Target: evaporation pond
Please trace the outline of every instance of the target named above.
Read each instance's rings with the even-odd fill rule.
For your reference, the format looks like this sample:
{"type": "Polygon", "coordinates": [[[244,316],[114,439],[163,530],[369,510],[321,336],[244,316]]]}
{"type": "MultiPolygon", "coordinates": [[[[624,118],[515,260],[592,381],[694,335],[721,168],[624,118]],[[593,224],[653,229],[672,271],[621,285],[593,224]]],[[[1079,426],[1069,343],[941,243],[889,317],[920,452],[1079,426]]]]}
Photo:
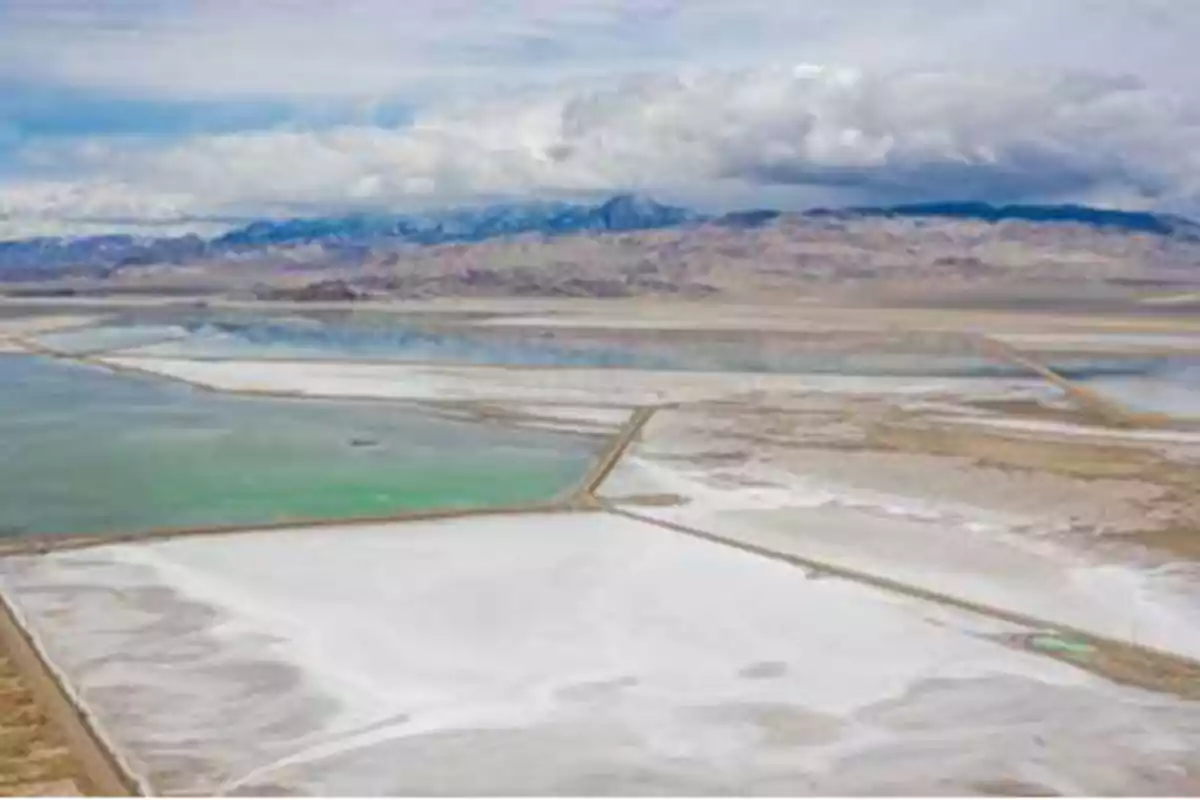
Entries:
{"type": "Polygon", "coordinates": [[[509,429],[497,425],[445,419],[398,405],[241,397],[204,392],[182,384],[111,374],[101,369],[28,356],[0,357],[0,534],[129,532],[165,527],[263,523],[291,519],[382,515],[396,511],[446,507],[467,508],[547,500],[584,476],[598,444],[591,438],[569,434],[509,429]]]}
{"type": "Polygon", "coordinates": [[[970,353],[933,353],[919,346],[873,342],[854,351],[828,344],[800,344],[786,336],[770,337],[739,335],[720,337],[664,334],[554,330],[424,328],[392,320],[328,321],[301,317],[216,319],[159,316],[153,318],[41,337],[42,343],[60,348],[125,349],[129,355],[192,359],[392,360],[431,363],[526,366],[609,367],[650,370],[944,376],[1008,376],[1025,374],[1025,370],[970,353]]]}
{"type": "Polygon", "coordinates": [[[1153,412],[1186,417],[1200,417],[1200,359],[1193,357],[1159,358],[1154,366],[1141,374],[1121,376],[1099,376],[1088,381],[1087,385],[1106,397],[1135,411],[1153,412]]]}

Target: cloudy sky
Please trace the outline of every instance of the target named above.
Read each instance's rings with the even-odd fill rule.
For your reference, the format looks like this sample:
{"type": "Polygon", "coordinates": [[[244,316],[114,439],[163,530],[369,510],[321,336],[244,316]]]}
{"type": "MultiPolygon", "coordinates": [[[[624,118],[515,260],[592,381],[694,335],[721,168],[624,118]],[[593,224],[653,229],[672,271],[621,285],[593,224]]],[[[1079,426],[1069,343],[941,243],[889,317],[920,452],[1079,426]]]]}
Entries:
{"type": "Polygon", "coordinates": [[[0,237],[113,228],[202,229],[249,217],[415,208],[516,197],[585,197],[632,189],[707,207],[895,202],[926,199],[1069,200],[1200,213],[1200,3],[1190,0],[338,0],[0,0],[0,237]]]}

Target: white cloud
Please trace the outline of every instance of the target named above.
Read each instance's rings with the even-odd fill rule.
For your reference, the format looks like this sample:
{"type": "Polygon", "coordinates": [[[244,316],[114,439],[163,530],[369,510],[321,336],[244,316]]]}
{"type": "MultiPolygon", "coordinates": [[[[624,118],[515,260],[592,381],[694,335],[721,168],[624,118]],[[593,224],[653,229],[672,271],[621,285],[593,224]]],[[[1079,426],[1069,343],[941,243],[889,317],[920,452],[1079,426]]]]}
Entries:
{"type": "Polygon", "coordinates": [[[826,3],[772,0],[309,0],[54,0],[0,0],[0,85],[48,86],[155,101],[282,101],[298,108],[386,103],[414,110],[413,124],[392,128],[360,124],[322,129],[254,130],[173,140],[103,137],[30,141],[0,119],[0,145],[11,153],[0,181],[0,217],[5,232],[115,219],[173,220],[216,215],[319,213],[344,208],[404,208],[485,198],[641,189],[696,200],[749,202],[818,201],[825,191],[861,203],[935,197],[1095,199],[1196,211],[1200,194],[1200,96],[1191,77],[1200,71],[1200,4],[1174,0],[846,0],[826,3]],[[805,63],[854,65],[806,69],[805,63]]]}
{"type": "Polygon", "coordinates": [[[400,97],[419,103],[450,93],[474,93],[556,77],[670,70],[691,64],[733,69],[779,60],[835,61],[884,70],[915,67],[1080,70],[1137,75],[1153,83],[1189,91],[1199,63],[1194,44],[1200,36],[1200,4],[1181,0],[833,0],[409,0],[261,0],[255,3],[238,0],[10,0],[0,5],[0,79],[21,79],[168,99],[400,97]]]}
{"type": "Polygon", "coordinates": [[[527,80],[543,69],[546,57],[565,63],[577,59],[556,57],[559,50],[603,52],[609,38],[654,4],[652,0],[634,4],[613,0],[344,0],[335,4],[317,0],[267,0],[251,3],[230,0],[138,2],[17,0],[9,10],[0,5],[0,76],[162,99],[226,99],[432,97],[451,87],[469,90],[501,80],[527,80]]]}
{"type": "Polygon", "coordinates": [[[588,193],[632,189],[714,198],[731,188],[792,186],[852,189],[865,199],[904,200],[923,198],[1053,199],[1115,196],[1149,205],[1192,208],[1200,196],[1200,118],[1194,106],[1127,80],[1068,75],[1009,74],[875,73],[800,65],[764,70],[644,77],[427,112],[404,128],[345,127],[322,132],[268,131],[193,138],[154,150],[129,141],[99,140],[62,149],[29,150],[26,158],[69,163],[82,177],[74,181],[16,183],[0,190],[0,215],[47,218],[143,217],[158,220],[192,216],[313,213],[339,209],[426,206],[481,197],[588,193]]]}

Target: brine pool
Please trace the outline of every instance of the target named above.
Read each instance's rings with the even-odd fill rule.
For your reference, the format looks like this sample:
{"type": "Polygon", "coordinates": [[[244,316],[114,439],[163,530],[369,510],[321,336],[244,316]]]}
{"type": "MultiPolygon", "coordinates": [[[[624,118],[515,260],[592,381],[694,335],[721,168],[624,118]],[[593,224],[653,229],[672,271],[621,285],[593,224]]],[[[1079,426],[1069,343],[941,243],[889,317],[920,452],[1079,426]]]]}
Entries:
{"type": "MultiPolygon", "coordinates": [[[[622,332],[588,333],[554,330],[437,328],[418,325],[394,317],[325,319],[320,317],[223,315],[206,312],[190,314],[177,312],[125,316],[101,325],[37,336],[41,344],[68,354],[115,352],[141,356],[206,359],[373,360],[446,364],[618,368],[676,371],[839,374],[938,377],[1015,377],[1028,375],[1027,370],[977,353],[937,351],[901,342],[809,347],[786,336],[737,335],[713,338],[690,333],[678,336],[626,336],[622,332]]],[[[1099,374],[1137,374],[1147,369],[1146,359],[1091,357],[1058,359],[1052,366],[1069,376],[1099,374]]]]}
{"type": "Polygon", "coordinates": [[[1095,376],[1088,381],[1088,385],[1101,394],[1133,410],[1160,413],[1179,417],[1200,418],[1200,357],[1185,358],[1165,358],[1152,369],[1141,375],[1115,376],[1095,376]]]}
{"type": "Polygon", "coordinates": [[[130,532],[165,527],[256,524],[299,519],[382,515],[403,510],[481,507],[547,501],[582,478],[601,444],[596,439],[568,433],[508,429],[497,425],[445,419],[399,405],[257,398],[212,394],[167,381],[115,375],[99,368],[24,355],[0,356],[0,534],[130,532]]]}

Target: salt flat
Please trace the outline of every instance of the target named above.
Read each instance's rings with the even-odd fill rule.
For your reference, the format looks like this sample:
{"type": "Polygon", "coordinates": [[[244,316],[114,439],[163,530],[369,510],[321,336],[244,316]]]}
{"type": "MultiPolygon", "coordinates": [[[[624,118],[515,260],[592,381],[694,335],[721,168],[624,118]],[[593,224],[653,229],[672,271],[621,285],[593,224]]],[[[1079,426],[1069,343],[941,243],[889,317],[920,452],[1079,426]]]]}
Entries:
{"type": "MultiPolygon", "coordinates": [[[[730,539],[812,559],[1125,641],[1200,658],[1198,569],[1191,559],[1139,550],[1130,535],[1168,520],[1172,505],[1163,486],[1134,477],[1082,480],[1047,471],[1015,470],[984,466],[969,458],[870,449],[868,433],[847,422],[835,424],[819,419],[783,418],[770,427],[772,418],[724,407],[659,411],[638,441],[601,487],[601,496],[644,517],[677,523],[730,539]],[[641,497],[673,500],[643,505],[641,497]]],[[[933,415],[944,428],[964,430],[990,421],[976,416],[933,415]]],[[[1184,432],[1132,432],[1122,442],[1152,449],[1160,444],[1146,435],[1175,436],[1175,451],[1184,432]]],[[[1179,509],[1187,526],[1196,507],[1179,509]]],[[[1147,456],[1135,453],[1145,476],[1147,456]]],[[[1059,449],[1054,457],[1070,456],[1070,449],[1059,449]]]]}
{"type": "Polygon", "coordinates": [[[448,794],[969,792],[991,782],[1019,781],[1062,792],[1168,791],[1186,776],[1200,750],[1200,705],[1109,684],[1072,667],[1003,645],[990,637],[1020,629],[830,578],[815,580],[788,566],[605,513],[510,517],[237,535],[107,547],[0,560],[0,582],[18,612],[129,764],[158,793],[448,794]]]}
{"type": "Polygon", "coordinates": [[[376,364],[245,361],[200,361],[160,358],[116,357],[104,359],[104,363],[152,372],[227,391],[268,391],[307,395],[463,401],[500,400],[512,402],[634,406],[697,401],[761,394],[815,393],[850,394],[961,395],[977,397],[1037,397],[1056,394],[1037,378],[890,377],[817,374],[800,375],[684,372],[619,369],[548,369],[483,366],[462,367],[376,364]]]}
{"type": "MultiPolygon", "coordinates": [[[[1110,427],[1041,377],[939,377],[919,371],[924,356],[985,360],[926,332],[955,332],[964,315],[904,311],[884,317],[820,309],[680,308],[640,317],[634,306],[493,307],[498,338],[522,326],[644,330],[658,344],[682,327],[807,331],[853,374],[852,356],[884,357],[892,334],[913,346],[909,375],[801,374],[189,358],[126,353],[101,362],[187,395],[210,398],[168,378],[223,392],[292,394],[302,399],[268,401],[310,407],[320,397],[402,401],[345,405],[356,427],[359,406],[484,421],[490,426],[574,431],[588,454],[604,448],[639,406],[657,409],[597,492],[601,510],[234,533],[88,547],[0,558],[0,590],[114,747],[153,794],[971,794],[1006,791],[1102,794],[1193,793],[1200,768],[1200,711],[1185,669],[1158,683],[1104,669],[1105,648],[1053,655],[1028,639],[1060,625],[1200,658],[1196,431],[1110,427]],[[991,607],[979,613],[921,597],[922,589],[991,607]],[[674,523],[761,550],[756,555],[665,526],[674,523]],[[771,555],[797,555],[827,566],[805,570],[771,555]],[[831,577],[838,567],[895,582],[889,589],[861,576],[831,577]],[[1041,619],[1038,629],[1000,620],[1012,612],[1041,619]],[[907,319],[920,330],[891,331],[907,319]]],[[[1144,333],[1117,333],[1094,349],[1081,322],[979,315],[976,328],[1032,335],[1011,344],[1089,365],[1093,356],[1179,345],[1144,333]]],[[[481,435],[468,452],[492,485],[517,472],[481,435]]],[[[389,455],[377,444],[358,448],[425,472],[429,458],[408,447],[389,455]]],[[[761,344],[797,356],[802,337],[761,344]]],[[[376,441],[345,427],[338,447],[376,441]]],[[[487,328],[453,314],[437,328],[487,328]]],[[[1150,670],[1179,663],[1139,649],[1150,670]]],[[[597,498],[578,491],[569,507],[594,508],[597,498]]]]}

